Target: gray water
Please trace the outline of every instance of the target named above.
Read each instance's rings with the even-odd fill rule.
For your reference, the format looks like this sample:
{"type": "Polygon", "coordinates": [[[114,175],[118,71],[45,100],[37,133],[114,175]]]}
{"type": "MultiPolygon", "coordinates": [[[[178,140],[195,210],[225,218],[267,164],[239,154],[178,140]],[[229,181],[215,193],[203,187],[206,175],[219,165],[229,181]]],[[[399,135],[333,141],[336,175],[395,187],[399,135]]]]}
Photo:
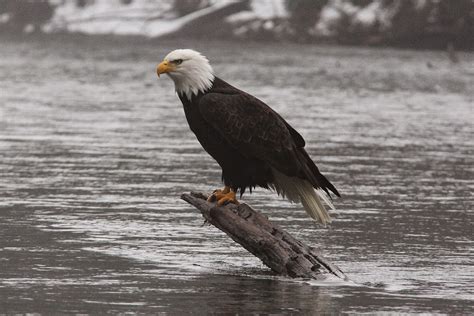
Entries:
{"type": "Polygon", "coordinates": [[[78,38],[13,41],[1,38],[0,55],[0,312],[157,313],[297,313],[386,312],[473,313],[474,292],[473,249],[473,120],[474,54],[460,53],[460,63],[451,65],[444,52],[275,44],[215,42],[151,42],[78,38]],[[344,197],[335,201],[334,223],[328,228],[313,225],[300,206],[283,201],[272,192],[260,189],[242,199],[305,242],[318,248],[350,277],[351,282],[295,280],[274,276],[263,264],[212,226],[203,225],[203,219],[197,211],[178,198],[182,192],[207,191],[220,187],[220,170],[190,132],[170,79],[155,77],[155,66],[169,50],[180,47],[194,47],[210,57],[218,76],[264,100],[286,118],[306,138],[308,152],[337,187],[344,197]]]}

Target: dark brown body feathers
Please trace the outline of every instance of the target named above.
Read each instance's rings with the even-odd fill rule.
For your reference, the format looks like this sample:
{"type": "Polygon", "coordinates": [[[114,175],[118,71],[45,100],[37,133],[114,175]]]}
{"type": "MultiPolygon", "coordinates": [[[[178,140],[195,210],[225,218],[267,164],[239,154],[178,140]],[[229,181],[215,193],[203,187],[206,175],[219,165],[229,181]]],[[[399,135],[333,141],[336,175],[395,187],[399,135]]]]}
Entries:
{"type": "Polygon", "coordinates": [[[190,127],[203,147],[218,163],[222,169],[222,176],[224,183],[243,194],[248,187],[250,191],[257,186],[268,188],[274,182],[272,168],[288,176],[295,177],[309,181],[316,188],[321,188],[327,193],[331,191],[338,196],[340,196],[336,189],[320,172],[304,148],[305,142],[301,135],[286,122],[281,116],[260,100],[236,88],[216,77],[211,88],[207,91],[194,96],[189,100],[184,95],[179,95],[184,107],[186,117],[190,127]]]}

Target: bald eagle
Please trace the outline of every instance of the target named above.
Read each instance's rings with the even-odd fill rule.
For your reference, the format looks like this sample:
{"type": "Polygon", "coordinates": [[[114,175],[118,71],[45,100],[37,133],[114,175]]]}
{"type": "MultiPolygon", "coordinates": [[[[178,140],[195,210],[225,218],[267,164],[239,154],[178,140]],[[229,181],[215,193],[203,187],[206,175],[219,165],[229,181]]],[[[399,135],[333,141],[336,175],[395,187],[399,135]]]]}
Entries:
{"type": "Polygon", "coordinates": [[[301,202],[309,216],[324,225],[332,220],[321,200],[334,210],[329,191],[333,192],[336,196],[341,196],[337,190],[319,170],[306,151],[304,138],[275,111],[262,101],[251,95],[238,89],[216,76],[207,58],[198,52],[190,49],[178,49],[169,53],[157,67],[157,75],[166,74],[174,81],[176,92],[184,107],[185,115],[191,129],[204,149],[215,159],[222,169],[222,177],[225,187],[216,191],[209,197],[209,201],[217,201],[218,206],[229,203],[238,204],[235,193],[243,194],[247,189],[251,190],[257,186],[274,190],[279,194],[293,202],[301,202]]]}

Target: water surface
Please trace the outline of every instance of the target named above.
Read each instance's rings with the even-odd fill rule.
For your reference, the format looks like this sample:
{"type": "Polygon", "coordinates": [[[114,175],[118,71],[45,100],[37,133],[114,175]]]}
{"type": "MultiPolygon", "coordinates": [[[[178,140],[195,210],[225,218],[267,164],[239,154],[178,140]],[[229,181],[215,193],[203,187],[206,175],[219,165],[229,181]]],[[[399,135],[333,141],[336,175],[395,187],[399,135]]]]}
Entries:
{"type": "Polygon", "coordinates": [[[235,44],[228,42],[135,42],[79,38],[14,41],[2,39],[0,47],[0,272],[0,312],[76,312],[83,313],[122,312],[214,313],[369,312],[376,311],[448,313],[473,313],[474,288],[473,275],[473,119],[474,54],[460,54],[461,64],[451,64],[443,52],[304,46],[288,44],[235,44]],[[344,197],[335,201],[338,210],[329,229],[312,224],[300,206],[283,201],[273,193],[260,189],[242,199],[302,240],[319,248],[348,275],[352,282],[294,280],[274,276],[266,267],[214,227],[206,226],[199,213],[178,198],[183,191],[210,191],[220,186],[220,168],[202,149],[187,125],[181,105],[168,78],[156,79],[155,66],[169,50],[180,47],[194,47],[210,57],[218,76],[266,101],[306,137],[308,151],[320,168],[338,188],[344,197]]]}

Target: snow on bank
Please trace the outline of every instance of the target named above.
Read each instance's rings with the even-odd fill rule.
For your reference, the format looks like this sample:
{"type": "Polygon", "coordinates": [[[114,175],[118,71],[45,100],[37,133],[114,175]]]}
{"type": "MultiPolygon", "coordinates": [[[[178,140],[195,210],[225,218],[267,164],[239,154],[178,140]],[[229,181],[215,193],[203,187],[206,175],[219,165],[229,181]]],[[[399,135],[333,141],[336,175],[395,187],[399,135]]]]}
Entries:
{"type": "Polygon", "coordinates": [[[362,8],[355,5],[350,2],[339,0],[331,0],[323,9],[321,12],[320,18],[314,29],[314,34],[325,36],[335,36],[339,27],[342,23],[340,22],[345,19],[352,27],[357,27],[361,29],[367,29],[378,24],[382,27],[388,27],[394,12],[388,9],[379,1],[373,2],[362,8]]]}
{"type": "Polygon", "coordinates": [[[173,7],[173,0],[154,1],[140,0],[133,1],[129,4],[125,4],[118,0],[99,0],[90,3],[82,7],[78,6],[75,1],[66,1],[58,5],[50,22],[45,25],[43,29],[46,32],[70,32],[75,33],[98,34],[137,35],[146,35],[150,30],[149,25],[158,20],[169,21],[175,17],[172,11],[173,7]]]}
{"type": "MultiPolygon", "coordinates": [[[[235,0],[209,0],[209,5],[179,18],[174,9],[174,0],[151,1],[147,0],[135,0],[128,4],[118,0],[95,0],[82,7],[77,6],[76,1],[69,1],[59,2],[51,20],[42,28],[46,32],[65,32],[95,34],[136,35],[151,37],[158,37],[178,31],[187,24],[193,21],[239,1],[235,0]]],[[[284,0],[252,0],[250,4],[250,11],[240,12],[259,19],[267,19],[276,16],[283,16],[287,14],[284,5],[284,0]]]]}

